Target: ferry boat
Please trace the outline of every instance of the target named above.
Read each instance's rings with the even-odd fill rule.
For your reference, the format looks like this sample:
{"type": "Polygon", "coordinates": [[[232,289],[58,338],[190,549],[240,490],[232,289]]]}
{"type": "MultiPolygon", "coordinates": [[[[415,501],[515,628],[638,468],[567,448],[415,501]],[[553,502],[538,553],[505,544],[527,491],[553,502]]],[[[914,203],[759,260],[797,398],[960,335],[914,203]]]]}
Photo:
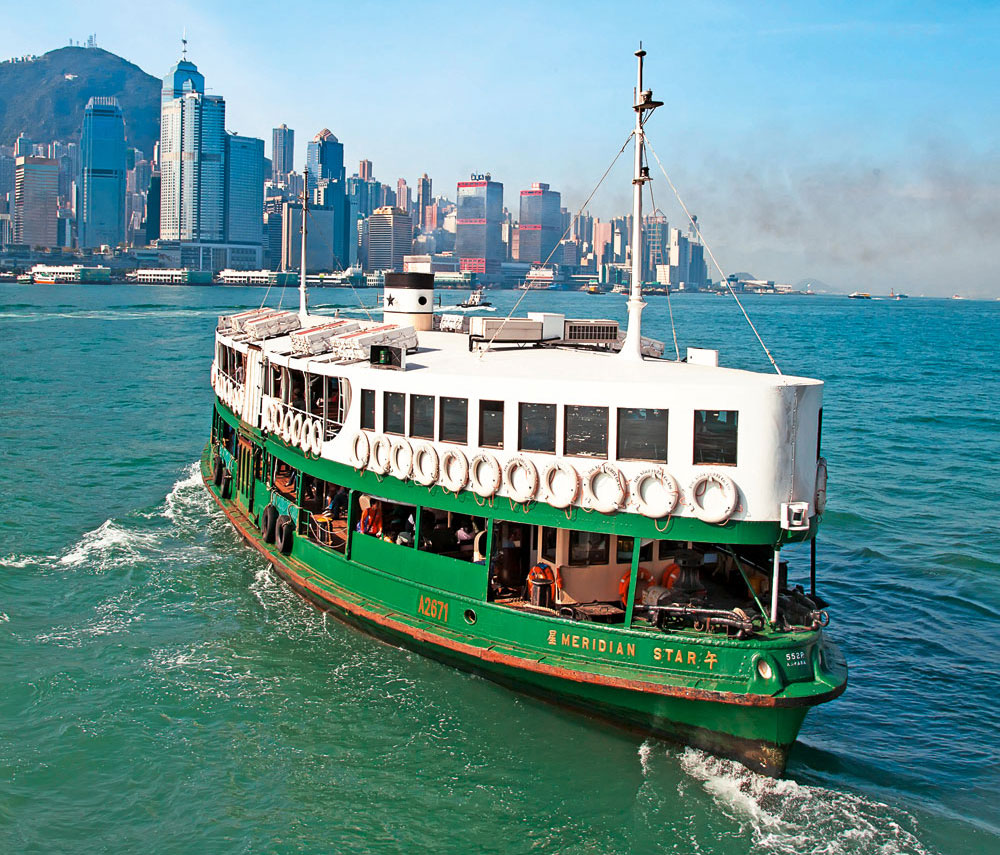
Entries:
{"type": "Polygon", "coordinates": [[[850,299],[869,300],[873,299],[872,298],[871,294],[866,292],[853,292],[847,296],[850,299]]]}
{"type": "MultiPolygon", "coordinates": [[[[310,313],[305,283],[306,199],[298,312],[265,308],[221,317],[210,376],[215,395],[211,433],[200,463],[206,486],[239,533],[308,601],[377,637],[625,727],[733,757],[762,773],[780,776],[807,711],[846,689],[847,664],[825,631],[829,616],[815,589],[815,540],[826,499],[826,465],[819,450],[823,383],[810,378],[720,368],[716,351],[690,349],[686,361],[664,359],[662,345],[642,335],[641,239],[634,235],[627,325],[542,312],[522,318],[434,317],[434,274],[386,274],[381,322],[310,313]],[[788,566],[783,548],[811,541],[811,559],[788,566]]],[[[659,104],[643,86],[641,49],[635,99],[633,222],[642,222],[644,123],[659,104]]]]}
{"type": "Polygon", "coordinates": [[[472,291],[468,299],[458,305],[462,308],[469,308],[490,307],[492,304],[488,301],[483,300],[484,289],[480,288],[472,291]]]}

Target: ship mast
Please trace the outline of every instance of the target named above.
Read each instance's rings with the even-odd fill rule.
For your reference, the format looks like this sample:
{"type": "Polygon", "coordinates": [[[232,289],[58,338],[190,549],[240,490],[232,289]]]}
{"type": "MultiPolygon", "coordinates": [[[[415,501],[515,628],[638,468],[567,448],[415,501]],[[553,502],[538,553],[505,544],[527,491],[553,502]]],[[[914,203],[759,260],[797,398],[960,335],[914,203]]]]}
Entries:
{"type": "Polygon", "coordinates": [[[647,53],[641,48],[636,53],[638,69],[637,86],[634,92],[633,105],[636,115],[634,138],[633,212],[632,229],[631,287],[628,303],[628,327],[621,351],[622,356],[630,360],[641,360],[641,315],[645,305],[642,298],[642,185],[650,180],[648,167],[644,166],[644,114],[663,104],[652,99],[652,91],[643,89],[643,58],[647,53]]]}
{"type": "Polygon", "coordinates": [[[307,211],[308,207],[308,166],[304,171],[304,186],[302,198],[301,241],[301,249],[299,295],[299,316],[302,323],[306,321],[308,314],[306,283],[307,279],[306,260],[307,211]]]}

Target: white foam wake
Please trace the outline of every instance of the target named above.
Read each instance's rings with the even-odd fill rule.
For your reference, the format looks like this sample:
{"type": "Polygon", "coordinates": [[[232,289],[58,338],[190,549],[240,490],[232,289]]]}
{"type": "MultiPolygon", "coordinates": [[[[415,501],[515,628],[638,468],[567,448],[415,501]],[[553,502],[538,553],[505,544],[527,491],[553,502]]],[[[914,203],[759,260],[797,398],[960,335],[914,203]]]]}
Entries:
{"type": "Polygon", "coordinates": [[[125,529],[114,520],[108,519],[97,528],[84,534],[76,544],[59,557],[58,563],[64,566],[73,567],[93,562],[99,569],[106,569],[114,561],[134,561],[140,554],[142,550],[152,546],[158,537],[155,533],[125,529]]]}
{"type": "Polygon", "coordinates": [[[199,463],[195,462],[189,465],[185,470],[184,476],[176,482],[165,498],[162,515],[175,524],[179,521],[178,515],[188,508],[201,511],[211,507],[210,499],[203,487],[199,463]]]}
{"type": "Polygon", "coordinates": [[[921,855],[927,853],[912,831],[916,826],[914,818],[902,811],[862,796],[800,784],[791,780],[769,778],[756,774],[737,762],[716,757],[688,747],[680,756],[680,765],[687,774],[698,781],[727,816],[741,824],[758,851],[783,855],[863,855],[921,855]]]}

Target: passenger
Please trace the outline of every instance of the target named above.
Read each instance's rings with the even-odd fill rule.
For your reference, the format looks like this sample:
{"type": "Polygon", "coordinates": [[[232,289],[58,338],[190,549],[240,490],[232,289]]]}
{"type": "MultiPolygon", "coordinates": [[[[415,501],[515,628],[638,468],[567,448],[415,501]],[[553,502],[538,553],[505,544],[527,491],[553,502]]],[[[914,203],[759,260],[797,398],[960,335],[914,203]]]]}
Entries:
{"type": "Polygon", "coordinates": [[[348,501],[348,490],[343,486],[336,486],[331,494],[328,494],[328,499],[324,508],[324,513],[334,519],[340,519],[346,512],[348,501]]]}
{"type": "Polygon", "coordinates": [[[383,529],[381,507],[380,503],[372,499],[368,496],[362,496],[359,501],[359,505],[363,511],[358,526],[359,532],[381,538],[383,529]]]}

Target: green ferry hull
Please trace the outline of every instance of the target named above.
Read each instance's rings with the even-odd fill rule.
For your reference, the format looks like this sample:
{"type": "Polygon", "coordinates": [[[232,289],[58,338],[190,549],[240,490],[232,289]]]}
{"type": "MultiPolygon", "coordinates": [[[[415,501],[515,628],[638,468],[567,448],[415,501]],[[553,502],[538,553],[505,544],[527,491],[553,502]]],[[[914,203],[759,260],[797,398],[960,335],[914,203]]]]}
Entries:
{"type": "MultiPolygon", "coordinates": [[[[393,577],[383,571],[391,555],[376,548],[367,557],[361,548],[349,558],[320,549],[304,538],[298,538],[289,556],[263,540],[254,514],[235,499],[224,498],[212,482],[210,446],[202,457],[202,474],[209,491],[241,535],[269,561],[290,587],[312,604],[371,635],[540,698],[581,710],[615,724],[736,759],[755,771],[776,776],[784,773],[788,752],[810,707],[839,695],[846,686],[846,667],[833,644],[822,640],[824,669],[805,691],[802,682],[775,693],[721,690],[716,682],[696,678],[668,685],[654,672],[581,662],[573,656],[579,644],[586,647],[591,625],[560,620],[540,621],[533,616],[503,614],[510,611],[469,597],[451,596],[446,598],[454,613],[465,607],[466,620],[444,626],[401,605],[417,596],[424,603],[423,591],[444,607],[442,590],[393,577]],[[538,626],[547,643],[525,640],[525,621],[538,626]],[[560,650],[546,649],[561,640],[560,650]]],[[[600,629],[593,629],[590,642],[596,653],[600,629]]],[[[819,643],[811,645],[809,655],[819,663],[819,643]]],[[[657,647],[648,658],[661,658],[657,647]]],[[[674,649],[665,648],[668,661],[674,649]]]]}

